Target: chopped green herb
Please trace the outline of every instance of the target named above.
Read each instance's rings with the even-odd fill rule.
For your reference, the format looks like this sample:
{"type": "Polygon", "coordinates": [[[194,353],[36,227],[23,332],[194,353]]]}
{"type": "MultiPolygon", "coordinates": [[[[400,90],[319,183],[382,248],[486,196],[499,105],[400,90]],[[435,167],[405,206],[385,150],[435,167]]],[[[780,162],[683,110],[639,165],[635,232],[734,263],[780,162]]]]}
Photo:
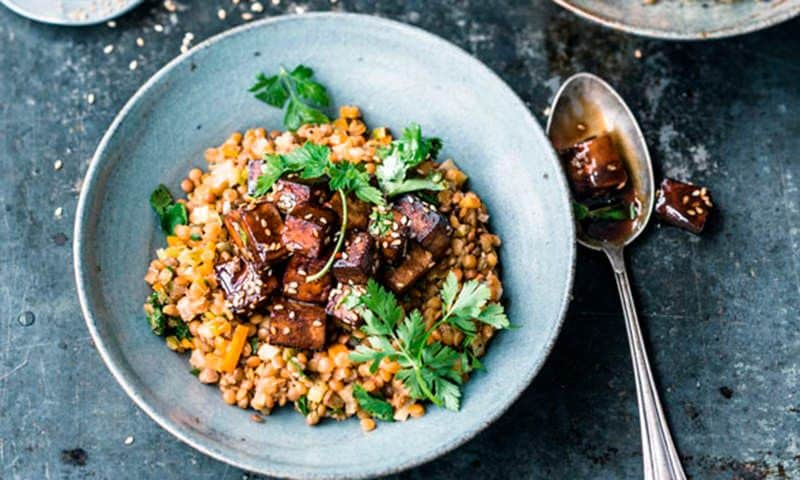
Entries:
{"type": "Polygon", "coordinates": [[[295,402],[295,406],[296,406],[299,412],[306,416],[308,415],[310,410],[309,409],[307,396],[303,395],[295,402]]]}
{"type": "Polygon", "coordinates": [[[198,376],[201,371],[199,368],[193,367],[190,371],[191,374],[195,376],[198,376]]]}
{"type": "Polygon", "coordinates": [[[390,422],[394,420],[394,411],[392,405],[386,401],[377,397],[371,395],[359,384],[355,384],[353,390],[353,395],[357,401],[361,409],[377,419],[390,422]]]}
{"type": "Polygon", "coordinates": [[[391,211],[382,207],[374,207],[370,215],[369,233],[377,237],[382,237],[386,235],[391,231],[394,220],[394,217],[391,211]]]}
{"type": "Polygon", "coordinates": [[[154,292],[148,297],[148,302],[152,307],[152,313],[147,314],[147,319],[152,332],[156,335],[160,336],[164,335],[167,324],[167,318],[162,311],[162,304],[160,303],[158,294],[154,292]]]}
{"type": "Polygon", "coordinates": [[[359,345],[349,357],[355,362],[370,363],[370,371],[376,372],[382,359],[397,361],[402,368],[395,376],[403,382],[414,398],[431,400],[435,405],[458,411],[460,404],[462,375],[471,369],[470,359],[460,352],[438,342],[428,343],[430,334],[445,322],[462,331],[467,336],[474,336],[477,329],[474,321],[485,322],[501,329],[510,325],[500,304],[487,304],[490,296],[489,287],[474,280],[465,283],[460,289],[455,275],[451,272],[447,278],[441,292],[443,304],[442,318],[428,330],[420,312],[416,310],[405,316],[394,295],[372,280],[368,281],[366,293],[362,295],[360,312],[365,323],[361,330],[367,334],[369,346],[359,345]]]}
{"type": "Polygon", "coordinates": [[[181,320],[179,318],[177,324],[174,328],[174,334],[179,340],[188,339],[192,338],[188,325],[181,320]]]}
{"type": "Polygon", "coordinates": [[[413,123],[404,130],[401,138],[392,142],[390,146],[378,152],[383,161],[377,168],[376,176],[383,191],[390,197],[403,193],[421,190],[443,190],[441,174],[436,173],[427,178],[406,178],[408,170],[415,167],[428,158],[435,159],[441,146],[441,141],[436,138],[426,138],[422,136],[421,128],[417,123],[413,123]]]}
{"type": "Polygon", "coordinates": [[[254,337],[250,337],[249,341],[251,347],[252,355],[256,355],[258,350],[258,343],[259,341],[257,336],[252,336],[254,337]]]}
{"type": "Polygon", "coordinates": [[[198,234],[191,234],[190,237],[190,239],[194,241],[198,241],[202,240],[202,236],[198,234]]]}
{"type": "Polygon", "coordinates": [[[636,205],[633,203],[625,204],[621,203],[594,209],[590,209],[585,205],[577,202],[573,202],[573,209],[576,219],[580,221],[585,219],[596,220],[616,221],[631,220],[635,219],[637,215],[636,205]]]}
{"type": "Polygon", "coordinates": [[[281,66],[277,74],[268,77],[263,74],[257,74],[256,83],[248,90],[255,94],[256,98],[276,108],[286,108],[284,119],[284,125],[290,130],[295,130],[304,124],[317,124],[330,122],[328,118],[320,109],[329,105],[329,99],[325,87],[311,79],[313,75],[313,70],[303,65],[299,65],[290,72],[281,66]]]}
{"type": "Polygon", "coordinates": [[[159,217],[161,226],[165,234],[169,235],[173,234],[175,226],[180,225],[184,225],[188,223],[188,214],[185,206],[181,203],[175,203],[172,196],[167,187],[161,184],[152,193],[150,197],[150,202],[151,206],[159,217]]]}

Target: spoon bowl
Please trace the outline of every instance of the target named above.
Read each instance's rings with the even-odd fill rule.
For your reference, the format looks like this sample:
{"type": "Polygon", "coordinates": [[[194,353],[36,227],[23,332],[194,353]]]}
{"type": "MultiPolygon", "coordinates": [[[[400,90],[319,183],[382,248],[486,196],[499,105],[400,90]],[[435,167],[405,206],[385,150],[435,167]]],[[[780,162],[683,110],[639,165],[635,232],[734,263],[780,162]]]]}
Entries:
{"type": "Polygon", "coordinates": [[[608,247],[629,245],[643,231],[649,220],[653,208],[654,196],[654,185],[652,165],[648,149],[639,125],[629,108],[617,92],[601,78],[589,73],[578,73],[569,78],[556,93],[546,127],[547,134],[558,151],[594,135],[609,133],[629,173],[636,196],[640,204],[638,214],[629,233],[618,241],[600,240],[587,236],[578,224],[577,232],[578,242],[585,247],[595,250],[603,250],[608,247]]]}

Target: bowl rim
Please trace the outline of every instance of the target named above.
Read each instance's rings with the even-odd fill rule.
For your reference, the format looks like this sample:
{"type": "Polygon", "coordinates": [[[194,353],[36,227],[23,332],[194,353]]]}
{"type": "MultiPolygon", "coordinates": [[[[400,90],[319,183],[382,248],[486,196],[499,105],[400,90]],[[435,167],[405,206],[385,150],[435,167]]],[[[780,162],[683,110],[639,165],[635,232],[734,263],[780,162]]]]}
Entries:
{"type": "Polygon", "coordinates": [[[612,29],[645,37],[667,40],[686,41],[697,41],[721,39],[745,34],[771,27],[796,17],[800,14],[800,2],[784,11],[768,16],[757,21],[704,31],[688,31],[684,32],[673,30],[635,26],[603,15],[578,5],[572,0],[551,0],[556,4],[578,16],[612,29]]]}
{"type": "Polygon", "coordinates": [[[143,0],[128,0],[129,3],[118,9],[108,13],[84,19],[74,20],[62,15],[57,15],[50,13],[44,13],[37,11],[27,9],[16,1],[12,0],[0,0],[3,5],[14,13],[27,19],[46,24],[71,27],[79,27],[95,25],[121,17],[141,4],[143,0]]]}
{"type": "Polygon", "coordinates": [[[161,427],[184,443],[212,458],[244,470],[280,478],[326,479],[331,478],[368,478],[396,473],[428,462],[459,447],[474,437],[507,411],[529,386],[549,356],[562,328],[570,301],[575,272],[576,250],[574,220],[569,198],[569,190],[566,178],[559,167],[553,180],[559,183],[562,203],[571,220],[564,227],[570,240],[567,247],[568,265],[558,316],[543,346],[543,353],[532,369],[524,374],[518,390],[510,392],[507,400],[459,435],[453,442],[431,449],[403,462],[363,470],[354,475],[331,474],[308,471],[300,472],[286,468],[276,468],[231,458],[200,441],[194,439],[170,419],[156,411],[127,379],[124,367],[116,363],[98,330],[94,315],[90,308],[88,289],[94,270],[84,263],[84,250],[91,240],[86,231],[89,205],[99,182],[101,169],[109,157],[103,158],[110,141],[123,121],[138,102],[158,82],[175,68],[189,61],[199,52],[208,48],[230,36],[238,35],[250,30],[285,22],[312,21],[320,19],[353,20],[369,23],[378,28],[389,28],[439,45],[485,72],[513,97],[533,128],[532,135],[540,135],[546,142],[546,153],[557,166],[557,157],[541,126],[513,89],[485,64],[458,46],[421,28],[386,18],[356,13],[332,12],[312,12],[303,14],[276,16],[241,25],[212,36],[170,61],[144,83],[118,113],[104,134],[91,160],[84,179],[77,206],[73,234],[73,263],[77,291],[82,313],[94,344],[106,366],[118,383],[139,408],[161,427]]]}

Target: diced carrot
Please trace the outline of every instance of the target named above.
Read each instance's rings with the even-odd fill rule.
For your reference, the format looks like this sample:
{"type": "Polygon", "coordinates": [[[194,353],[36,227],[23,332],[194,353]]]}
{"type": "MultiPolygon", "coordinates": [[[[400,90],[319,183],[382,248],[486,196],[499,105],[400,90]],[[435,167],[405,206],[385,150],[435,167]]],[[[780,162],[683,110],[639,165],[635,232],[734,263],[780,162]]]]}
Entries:
{"type": "Polygon", "coordinates": [[[207,353],[205,356],[205,367],[212,369],[216,371],[223,371],[223,359],[220,357],[211,353],[207,353]]]}
{"type": "Polygon", "coordinates": [[[222,370],[229,373],[234,371],[237,365],[248,335],[248,329],[247,325],[237,325],[231,341],[226,350],[223,360],[222,370]]]}
{"type": "Polygon", "coordinates": [[[183,244],[183,242],[179,237],[172,235],[166,237],[167,243],[167,245],[171,247],[184,245],[183,244]]]}

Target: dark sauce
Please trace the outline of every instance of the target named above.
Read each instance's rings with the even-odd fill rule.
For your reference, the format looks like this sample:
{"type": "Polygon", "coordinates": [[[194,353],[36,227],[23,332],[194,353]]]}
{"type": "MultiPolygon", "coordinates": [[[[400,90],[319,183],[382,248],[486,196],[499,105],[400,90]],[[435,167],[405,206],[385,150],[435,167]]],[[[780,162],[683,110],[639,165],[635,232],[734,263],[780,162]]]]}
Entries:
{"type": "Polygon", "coordinates": [[[579,226],[586,235],[596,240],[614,243],[622,241],[632,232],[642,207],[633,184],[633,178],[627,168],[611,135],[605,133],[590,136],[568,147],[559,150],[559,154],[568,177],[576,206],[576,216],[579,226]],[[589,212],[582,220],[579,215],[580,211],[589,212]],[[605,218],[613,214],[614,218],[605,218]]]}

